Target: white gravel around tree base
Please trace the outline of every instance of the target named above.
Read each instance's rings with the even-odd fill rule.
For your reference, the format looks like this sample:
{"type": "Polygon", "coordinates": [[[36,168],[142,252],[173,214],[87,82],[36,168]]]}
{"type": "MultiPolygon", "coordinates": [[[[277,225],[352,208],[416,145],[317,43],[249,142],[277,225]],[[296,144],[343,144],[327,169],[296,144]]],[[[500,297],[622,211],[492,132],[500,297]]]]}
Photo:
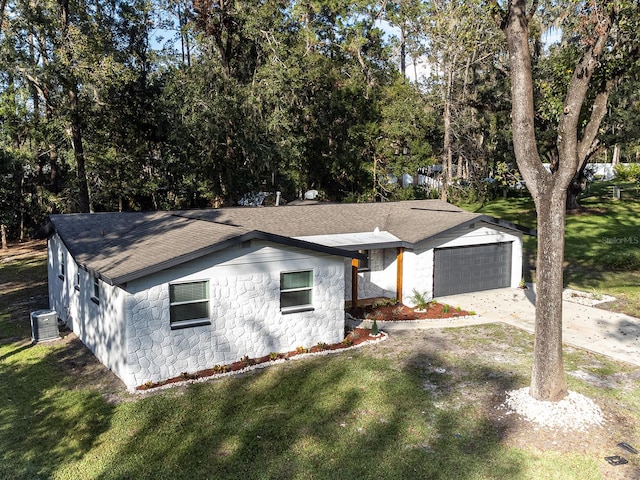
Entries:
{"type": "Polygon", "coordinates": [[[507,414],[517,413],[529,421],[545,427],[558,428],[564,430],[584,430],[590,427],[603,425],[605,419],[601,410],[591,399],[570,390],[566,397],[558,402],[542,401],[534,399],[529,393],[529,387],[519,389],[507,392],[505,402],[497,408],[508,410],[507,414]]]}
{"type": "Polygon", "coordinates": [[[588,306],[593,306],[614,301],[616,298],[612,296],[595,292],[585,292],[574,290],[568,288],[563,291],[563,300],[588,306]]]}

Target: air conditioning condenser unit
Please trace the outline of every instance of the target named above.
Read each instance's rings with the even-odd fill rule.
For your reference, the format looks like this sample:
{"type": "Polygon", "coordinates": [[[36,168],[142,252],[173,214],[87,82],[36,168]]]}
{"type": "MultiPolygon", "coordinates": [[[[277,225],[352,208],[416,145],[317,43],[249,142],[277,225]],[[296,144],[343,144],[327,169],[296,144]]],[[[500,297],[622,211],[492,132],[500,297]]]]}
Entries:
{"type": "Polygon", "coordinates": [[[32,340],[36,343],[46,341],[56,340],[60,338],[59,335],[57,315],[56,310],[39,310],[31,313],[32,340]]]}

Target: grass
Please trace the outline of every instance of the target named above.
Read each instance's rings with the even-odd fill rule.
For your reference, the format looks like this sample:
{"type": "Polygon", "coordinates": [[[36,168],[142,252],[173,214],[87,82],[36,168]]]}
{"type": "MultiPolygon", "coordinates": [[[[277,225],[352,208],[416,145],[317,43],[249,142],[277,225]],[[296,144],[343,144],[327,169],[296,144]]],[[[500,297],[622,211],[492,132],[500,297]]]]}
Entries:
{"type": "MultiPolygon", "coordinates": [[[[611,308],[640,318],[640,192],[635,184],[622,184],[623,200],[613,200],[611,194],[612,182],[596,182],[591,185],[590,191],[582,196],[579,203],[585,210],[581,213],[568,215],[566,221],[565,256],[565,286],[579,290],[610,294],[618,299],[611,308]]],[[[536,217],[534,204],[530,197],[497,200],[486,205],[464,205],[467,209],[512,221],[531,228],[535,228],[536,217]]],[[[534,237],[525,236],[526,259],[531,267],[535,263],[536,241],[534,237]]],[[[535,279],[535,271],[526,272],[527,281],[535,279]]]]}
{"type": "MultiPolygon", "coordinates": [[[[0,346],[0,373],[2,377],[0,445],[0,479],[52,478],[57,479],[151,479],[210,478],[241,479],[286,478],[341,479],[394,478],[467,479],[600,478],[600,458],[593,454],[544,452],[502,445],[500,427],[464,389],[490,397],[509,387],[526,385],[532,337],[504,325],[448,330],[451,343],[464,348],[472,335],[475,349],[494,348],[500,337],[511,339],[508,346],[509,364],[493,364],[471,353],[408,351],[379,359],[371,349],[293,362],[239,377],[168,390],[112,405],[90,388],[72,388],[67,374],[53,361],[62,345],[23,347],[11,343],[0,346]],[[425,391],[426,380],[436,387],[435,391],[425,391]],[[441,367],[446,373],[434,373],[434,367],[441,367]]],[[[612,396],[621,405],[637,406],[640,395],[637,390],[593,393],[601,397],[612,396]]],[[[571,356],[576,367],[594,362],[591,355],[577,351],[571,356]]],[[[583,382],[573,380],[572,388],[587,389],[583,382]]],[[[612,370],[618,374],[625,369],[618,365],[612,370]]]]}
{"type": "MultiPolygon", "coordinates": [[[[502,324],[418,333],[412,348],[401,349],[401,342],[392,338],[381,345],[324,357],[294,361],[242,376],[161,391],[141,397],[101,389],[101,376],[88,379],[84,362],[69,370],[69,342],[31,346],[27,312],[46,306],[46,262],[42,255],[0,260],[0,479],[187,479],[200,478],[251,479],[395,479],[414,478],[480,480],[510,480],[541,478],[591,480],[627,472],[632,479],[640,475],[640,458],[626,454],[631,463],[623,467],[608,467],[601,458],[617,453],[613,439],[590,447],[563,448],[564,442],[583,441],[580,434],[561,438],[553,449],[533,447],[543,433],[529,429],[510,432],[517,427],[497,420],[491,408],[506,390],[527,386],[531,364],[532,336],[502,324]],[[517,443],[520,434],[529,441],[517,443]]],[[[638,235],[639,201],[609,202],[601,185],[581,202],[597,213],[567,219],[567,280],[573,288],[621,295],[628,310],[639,312],[638,272],[600,268],[600,258],[620,245],[602,242],[603,237],[638,235]]],[[[564,352],[569,388],[594,398],[613,422],[607,429],[617,440],[640,445],[640,370],[568,346],[564,352]]],[[[480,211],[533,226],[534,214],[527,198],[487,205],[480,211]]]]}

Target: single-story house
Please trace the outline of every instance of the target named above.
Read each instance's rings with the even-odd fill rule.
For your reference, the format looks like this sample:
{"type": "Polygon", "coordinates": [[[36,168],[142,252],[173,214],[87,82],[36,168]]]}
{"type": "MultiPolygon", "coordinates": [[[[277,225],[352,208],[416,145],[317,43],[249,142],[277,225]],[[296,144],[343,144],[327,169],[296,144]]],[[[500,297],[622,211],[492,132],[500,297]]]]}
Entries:
{"type": "Polygon", "coordinates": [[[394,297],[410,305],[413,289],[431,297],[501,287],[518,287],[522,273],[522,228],[484,215],[466,212],[443,201],[426,200],[369,204],[324,204],[253,208],[235,208],[161,212],[137,212],[52,215],[48,243],[49,301],[58,316],[129,388],[233,362],[245,356],[257,357],[322,343],[338,343],[344,336],[345,303],[373,297],[394,297]]]}

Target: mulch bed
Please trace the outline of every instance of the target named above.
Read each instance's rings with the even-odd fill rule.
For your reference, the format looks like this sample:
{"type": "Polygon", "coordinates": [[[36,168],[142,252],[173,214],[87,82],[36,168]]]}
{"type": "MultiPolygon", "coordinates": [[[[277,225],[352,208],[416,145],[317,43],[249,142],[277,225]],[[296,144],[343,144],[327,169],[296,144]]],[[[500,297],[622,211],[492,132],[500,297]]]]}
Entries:
{"type": "Polygon", "coordinates": [[[467,316],[473,314],[465,310],[436,302],[430,302],[425,312],[416,310],[403,304],[399,303],[392,305],[372,305],[360,307],[351,310],[351,315],[356,318],[360,319],[382,321],[397,321],[420,320],[434,319],[453,318],[467,316]]]}
{"type": "Polygon", "coordinates": [[[381,336],[371,336],[371,329],[363,328],[353,328],[346,336],[342,342],[335,344],[325,344],[321,343],[309,348],[299,347],[295,350],[284,353],[275,353],[257,358],[244,357],[243,359],[227,365],[217,365],[210,369],[206,369],[193,373],[182,373],[180,376],[171,378],[160,382],[148,382],[137,387],[136,390],[141,391],[147,390],[171,384],[233,372],[239,372],[249,367],[278,360],[287,360],[298,355],[343,349],[358,345],[368,341],[375,341],[381,339],[381,336]]]}

